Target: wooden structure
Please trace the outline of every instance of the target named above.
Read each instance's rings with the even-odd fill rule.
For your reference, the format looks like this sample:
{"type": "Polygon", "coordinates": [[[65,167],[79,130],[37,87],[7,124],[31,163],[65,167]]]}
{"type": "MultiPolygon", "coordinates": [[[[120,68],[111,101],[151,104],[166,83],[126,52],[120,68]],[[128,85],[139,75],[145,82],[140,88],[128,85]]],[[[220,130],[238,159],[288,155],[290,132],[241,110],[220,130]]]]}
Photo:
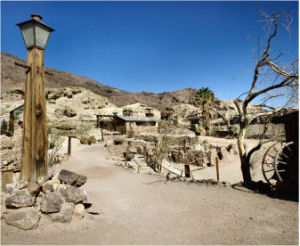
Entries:
{"type": "Polygon", "coordinates": [[[262,163],[262,168],[263,174],[265,178],[268,183],[275,186],[280,190],[293,193],[298,194],[299,164],[299,112],[297,109],[296,111],[292,111],[282,115],[273,117],[272,120],[273,123],[278,124],[284,123],[285,127],[285,132],[286,140],[274,143],[268,148],[264,155],[262,163]]]}
{"type": "Polygon", "coordinates": [[[128,132],[132,130],[135,132],[153,131],[157,131],[157,122],[161,120],[153,117],[137,117],[121,116],[115,115],[114,118],[114,123],[115,129],[123,134],[127,134],[128,132]]]}
{"type": "Polygon", "coordinates": [[[25,88],[24,118],[24,139],[23,158],[22,179],[29,181],[36,181],[39,177],[46,176],[48,171],[47,154],[48,147],[46,123],[46,111],[45,88],[44,51],[35,47],[27,51],[27,65],[32,68],[27,73],[25,88]]]}
{"type": "Polygon", "coordinates": [[[174,109],[170,107],[166,107],[161,113],[161,120],[165,120],[167,121],[171,120],[172,117],[175,111],[174,109]]]}

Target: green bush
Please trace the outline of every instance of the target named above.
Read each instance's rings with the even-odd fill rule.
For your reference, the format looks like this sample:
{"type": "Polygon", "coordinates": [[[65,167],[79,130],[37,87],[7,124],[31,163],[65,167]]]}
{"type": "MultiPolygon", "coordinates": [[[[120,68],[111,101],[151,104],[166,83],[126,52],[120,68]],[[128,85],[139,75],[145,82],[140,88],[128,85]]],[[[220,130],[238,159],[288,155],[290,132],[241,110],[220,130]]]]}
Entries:
{"type": "Polygon", "coordinates": [[[88,144],[90,145],[91,144],[95,144],[97,141],[95,137],[94,136],[90,136],[88,139],[88,144]]]}

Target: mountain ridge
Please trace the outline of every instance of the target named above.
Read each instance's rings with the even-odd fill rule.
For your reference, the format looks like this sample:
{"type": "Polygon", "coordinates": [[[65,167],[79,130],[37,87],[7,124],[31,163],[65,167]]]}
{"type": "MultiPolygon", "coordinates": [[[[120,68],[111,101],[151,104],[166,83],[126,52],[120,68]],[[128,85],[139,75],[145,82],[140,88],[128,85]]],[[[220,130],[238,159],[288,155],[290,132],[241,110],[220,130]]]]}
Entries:
{"type": "MultiPolygon", "coordinates": [[[[194,93],[198,90],[191,88],[187,88],[180,90],[169,92],[156,93],[144,91],[140,92],[131,92],[123,90],[106,85],[82,75],[76,75],[69,72],[47,67],[45,70],[49,71],[52,75],[45,74],[46,84],[46,88],[80,87],[86,88],[99,95],[106,97],[113,103],[119,107],[139,102],[158,109],[182,103],[189,104],[193,104],[194,93]]],[[[1,94],[13,89],[24,89],[26,76],[24,68],[15,65],[15,62],[26,64],[26,61],[13,55],[1,51],[1,94]]]]}

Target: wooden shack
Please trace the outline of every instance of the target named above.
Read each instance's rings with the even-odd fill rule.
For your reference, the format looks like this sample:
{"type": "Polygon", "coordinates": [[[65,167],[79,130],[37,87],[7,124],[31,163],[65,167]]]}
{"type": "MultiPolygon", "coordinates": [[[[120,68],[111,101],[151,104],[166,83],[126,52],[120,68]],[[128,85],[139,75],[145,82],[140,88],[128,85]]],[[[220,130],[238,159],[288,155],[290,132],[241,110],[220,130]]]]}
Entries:
{"type": "Polygon", "coordinates": [[[115,115],[114,117],[115,129],[123,134],[127,134],[130,130],[132,130],[136,133],[149,132],[157,132],[157,128],[158,124],[157,124],[160,120],[160,119],[152,117],[139,117],[121,116],[115,115]]]}

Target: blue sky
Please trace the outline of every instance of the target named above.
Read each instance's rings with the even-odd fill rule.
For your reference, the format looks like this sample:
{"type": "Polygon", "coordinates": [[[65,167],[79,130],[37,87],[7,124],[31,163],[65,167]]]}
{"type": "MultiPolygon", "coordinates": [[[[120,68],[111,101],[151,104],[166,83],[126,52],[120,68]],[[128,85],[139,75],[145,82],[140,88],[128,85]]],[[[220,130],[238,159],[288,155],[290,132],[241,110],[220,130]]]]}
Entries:
{"type": "Polygon", "coordinates": [[[177,90],[189,87],[195,88],[208,87],[213,90],[218,98],[225,99],[234,99],[249,88],[253,73],[254,62],[257,52],[257,42],[247,36],[252,36],[256,38],[259,33],[262,38],[262,19],[257,12],[259,8],[268,13],[275,11],[293,11],[294,21],[292,26],[293,32],[290,39],[287,32],[281,32],[274,47],[276,51],[283,49],[286,55],[283,59],[287,58],[292,55],[298,58],[298,2],[165,2],[35,2],[9,2],[1,1],[1,51],[26,59],[26,49],[20,32],[15,24],[30,19],[30,13],[38,13],[43,16],[43,21],[56,30],[51,34],[45,54],[45,66],[85,76],[107,85],[128,91],[139,92],[144,90],[154,92],[160,92],[177,90]]]}

